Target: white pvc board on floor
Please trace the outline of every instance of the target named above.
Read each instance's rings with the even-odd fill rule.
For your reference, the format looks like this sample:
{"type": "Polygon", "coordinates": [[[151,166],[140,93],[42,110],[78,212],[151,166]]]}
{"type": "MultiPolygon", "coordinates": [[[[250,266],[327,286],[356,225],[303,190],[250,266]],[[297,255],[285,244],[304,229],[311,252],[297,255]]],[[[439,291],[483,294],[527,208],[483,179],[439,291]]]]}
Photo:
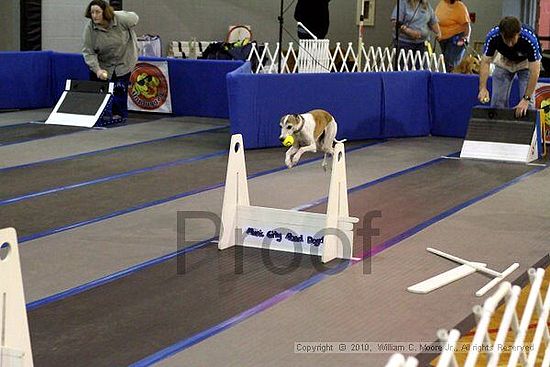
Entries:
{"type": "MultiPolygon", "coordinates": [[[[407,288],[409,292],[421,294],[426,294],[437,289],[463,278],[476,272],[476,269],[467,265],[462,265],[440,274],[413,285],[407,288]]],[[[474,264],[481,266],[486,266],[486,263],[481,263],[475,262],[474,264]]]]}

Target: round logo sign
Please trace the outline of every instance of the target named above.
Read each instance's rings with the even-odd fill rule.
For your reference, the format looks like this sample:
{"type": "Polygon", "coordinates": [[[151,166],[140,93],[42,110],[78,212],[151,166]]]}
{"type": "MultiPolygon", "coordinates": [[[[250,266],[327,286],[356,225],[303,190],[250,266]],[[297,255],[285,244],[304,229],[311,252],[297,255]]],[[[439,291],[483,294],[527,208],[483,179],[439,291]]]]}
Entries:
{"type": "Polygon", "coordinates": [[[129,95],[133,103],[140,108],[147,110],[154,110],[159,108],[167,101],[168,95],[168,83],[163,73],[157,66],[147,63],[137,63],[130,77],[130,87],[128,90],[129,95]]]}
{"type": "Polygon", "coordinates": [[[543,108],[545,106],[542,106],[543,102],[548,101],[550,102],[550,84],[546,85],[538,86],[538,87],[535,92],[535,106],[539,108],[543,108]]]}
{"type": "Polygon", "coordinates": [[[546,126],[545,141],[546,143],[550,143],[550,84],[546,84],[548,85],[543,85],[537,88],[535,92],[535,107],[542,110],[542,118],[546,126]]]}

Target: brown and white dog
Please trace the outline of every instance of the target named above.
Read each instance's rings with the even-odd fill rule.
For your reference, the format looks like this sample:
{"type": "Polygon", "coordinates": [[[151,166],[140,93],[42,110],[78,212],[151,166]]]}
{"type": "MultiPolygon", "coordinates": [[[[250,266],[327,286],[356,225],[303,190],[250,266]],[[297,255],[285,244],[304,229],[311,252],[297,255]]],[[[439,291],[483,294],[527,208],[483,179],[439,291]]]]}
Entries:
{"type": "Polygon", "coordinates": [[[337,124],[333,116],[325,110],[317,109],[301,114],[291,114],[283,116],[280,121],[281,132],[279,138],[282,143],[290,134],[294,139],[294,144],[286,151],[285,163],[289,169],[297,164],[304,152],[315,152],[319,150],[325,153],[322,166],[325,170],[327,164],[326,159],[328,154],[332,155],[334,151],[333,147],[335,142],[344,142],[345,140],[339,141],[335,139],[337,132],[337,124]]]}

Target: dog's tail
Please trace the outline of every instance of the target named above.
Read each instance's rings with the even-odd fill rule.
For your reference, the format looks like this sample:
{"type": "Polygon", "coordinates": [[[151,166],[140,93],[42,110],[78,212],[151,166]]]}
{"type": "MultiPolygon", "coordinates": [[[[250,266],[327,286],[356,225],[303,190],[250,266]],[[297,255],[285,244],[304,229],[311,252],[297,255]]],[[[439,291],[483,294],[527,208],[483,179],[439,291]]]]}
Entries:
{"type": "Polygon", "coordinates": [[[347,139],[344,139],[340,140],[334,139],[333,142],[333,147],[338,143],[343,143],[347,141],[347,139]]]}

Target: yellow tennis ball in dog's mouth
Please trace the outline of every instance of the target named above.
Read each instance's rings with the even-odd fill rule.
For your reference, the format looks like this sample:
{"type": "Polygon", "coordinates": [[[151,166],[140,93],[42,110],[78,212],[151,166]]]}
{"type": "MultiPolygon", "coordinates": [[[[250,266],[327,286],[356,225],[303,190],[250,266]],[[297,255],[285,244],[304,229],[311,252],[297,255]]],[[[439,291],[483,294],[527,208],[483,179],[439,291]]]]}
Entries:
{"type": "Polygon", "coordinates": [[[294,143],[294,139],[292,135],[289,135],[284,139],[283,144],[285,147],[289,147],[293,145],[294,143]]]}

